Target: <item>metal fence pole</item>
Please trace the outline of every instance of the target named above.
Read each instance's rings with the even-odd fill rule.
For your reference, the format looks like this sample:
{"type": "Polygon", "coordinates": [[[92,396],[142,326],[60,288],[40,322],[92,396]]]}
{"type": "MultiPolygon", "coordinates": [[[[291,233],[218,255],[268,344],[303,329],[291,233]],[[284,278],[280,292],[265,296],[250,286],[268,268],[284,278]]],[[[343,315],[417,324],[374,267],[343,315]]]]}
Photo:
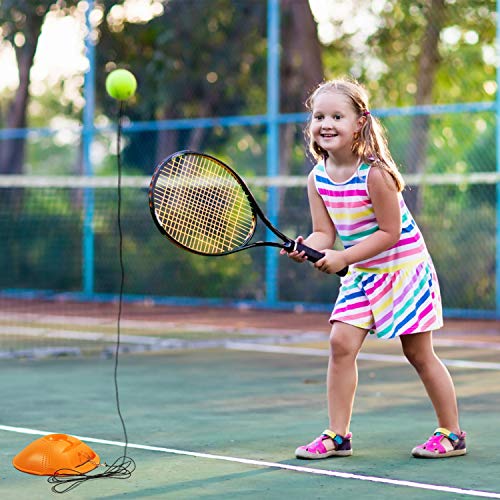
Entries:
{"type": "MultiPolygon", "coordinates": [[[[91,150],[94,134],[95,87],[95,47],[92,38],[92,31],[91,16],[94,6],[94,0],[88,0],[88,6],[86,14],[86,27],[87,31],[85,39],[85,46],[89,67],[84,78],[84,92],[85,104],[83,112],[82,143],[82,155],[83,171],[84,175],[89,176],[93,175],[93,169],[91,157],[91,150]]],[[[83,292],[86,296],[94,294],[94,231],[93,227],[94,207],[94,192],[92,188],[85,188],[83,200],[84,206],[82,253],[82,270],[83,292]]]]}
{"type": "MultiPolygon", "coordinates": [[[[267,176],[274,176],[278,174],[280,157],[279,144],[279,119],[280,82],[279,67],[280,63],[279,26],[280,9],[279,0],[268,0],[267,9],[267,35],[268,39],[267,54],[267,176]]],[[[266,282],[266,302],[271,305],[275,304],[278,299],[278,260],[279,256],[275,248],[266,248],[266,266],[265,270],[266,282]]],[[[268,187],[267,214],[273,224],[277,224],[278,220],[279,202],[278,189],[274,187],[268,187]]],[[[273,235],[269,233],[269,238],[273,235]]]]}

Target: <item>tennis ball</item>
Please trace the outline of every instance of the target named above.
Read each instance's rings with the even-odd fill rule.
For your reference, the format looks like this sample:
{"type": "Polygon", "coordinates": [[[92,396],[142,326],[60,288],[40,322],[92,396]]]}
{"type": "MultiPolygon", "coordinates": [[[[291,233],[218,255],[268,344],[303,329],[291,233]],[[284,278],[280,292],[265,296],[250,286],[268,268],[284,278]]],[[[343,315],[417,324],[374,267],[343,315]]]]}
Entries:
{"type": "Polygon", "coordinates": [[[137,87],[137,82],[135,76],[130,71],[123,69],[118,69],[113,71],[107,76],[105,85],[107,93],[113,98],[119,100],[126,100],[134,95],[137,87]]]}

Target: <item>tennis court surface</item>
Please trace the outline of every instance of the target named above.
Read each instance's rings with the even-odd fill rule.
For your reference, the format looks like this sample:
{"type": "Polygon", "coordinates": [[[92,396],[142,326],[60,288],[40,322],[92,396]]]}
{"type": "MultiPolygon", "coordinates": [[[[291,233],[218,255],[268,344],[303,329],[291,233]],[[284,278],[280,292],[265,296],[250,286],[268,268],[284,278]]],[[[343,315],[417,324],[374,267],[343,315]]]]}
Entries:
{"type": "MultiPolygon", "coordinates": [[[[500,498],[498,439],[500,391],[500,323],[493,321],[447,321],[444,329],[435,335],[436,349],[450,369],[457,388],[463,428],[468,432],[467,456],[441,460],[417,460],[410,457],[411,447],[425,440],[435,427],[434,415],[417,375],[402,357],[399,343],[368,339],[359,359],[359,383],[352,424],[354,456],[320,461],[302,461],[294,458],[294,448],[311,440],[326,427],[325,379],[328,343],[327,313],[211,308],[171,307],[127,302],[121,324],[122,344],[118,372],[121,407],[129,438],[128,453],[138,466],[129,480],[101,479],[87,482],[66,495],[75,498],[329,498],[349,495],[355,498],[500,498]]],[[[66,433],[79,437],[100,455],[102,461],[110,463],[122,454],[124,437],[116,409],[113,376],[116,333],[116,304],[65,303],[0,299],[0,365],[2,372],[3,403],[0,415],[0,490],[2,498],[49,498],[55,496],[45,478],[21,473],[10,464],[16,454],[44,433],[66,433]]]]}

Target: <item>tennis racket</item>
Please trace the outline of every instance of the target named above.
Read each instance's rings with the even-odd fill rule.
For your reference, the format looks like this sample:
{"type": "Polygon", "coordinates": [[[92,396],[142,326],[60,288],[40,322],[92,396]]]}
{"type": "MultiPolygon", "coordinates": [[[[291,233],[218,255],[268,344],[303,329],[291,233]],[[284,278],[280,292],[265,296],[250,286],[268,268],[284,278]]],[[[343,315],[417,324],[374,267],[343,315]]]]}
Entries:
{"type": "MultiPolygon", "coordinates": [[[[156,167],[149,188],[149,204],[152,217],[159,231],[181,248],[197,254],[212,256],[226,255],[250,248],[264,246],[282,248],[289,253],[295,251],[304,252],[310,262],[315,262],[323,258],[324,254],[289,238],[279,231],[265,216],[246,184],[235,171],[221,161],[209,155],[190,151],[182,151],[170,155],[156,167]],[[257,226],[257,217],[283,242],[265,241],[251,241],[257,226]]],[[[347,273],[348,267],[336,274],[343,276],[347,273]]]]}

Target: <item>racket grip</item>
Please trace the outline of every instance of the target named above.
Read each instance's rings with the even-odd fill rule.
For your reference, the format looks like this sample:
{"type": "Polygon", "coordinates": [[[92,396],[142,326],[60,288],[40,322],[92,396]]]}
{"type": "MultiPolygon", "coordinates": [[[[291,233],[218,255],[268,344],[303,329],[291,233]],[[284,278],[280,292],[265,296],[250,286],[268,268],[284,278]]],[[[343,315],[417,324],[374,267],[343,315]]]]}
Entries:
{"type": "Polygon", "coordinates": [[[295,242],[294,249],[293,247],[290,251],[304,252],[310,262],[314,263],[316,262],[325,256],[325,254],[300,243],[295,242]]]}
{"type": "MultiPolygon", "coordinates": [[[[295,250],[299,252],[304,252],[310,262],[314,263],[316,262],[325,256],[325,254],[300,243],[295,243],[294,247],[289,250],[290,252],[295,250]]],[[[343,269],[336,273],[338,276],[342,277],[346,275],[348,271],[348,267],[343,268],[343,269]]]]}

